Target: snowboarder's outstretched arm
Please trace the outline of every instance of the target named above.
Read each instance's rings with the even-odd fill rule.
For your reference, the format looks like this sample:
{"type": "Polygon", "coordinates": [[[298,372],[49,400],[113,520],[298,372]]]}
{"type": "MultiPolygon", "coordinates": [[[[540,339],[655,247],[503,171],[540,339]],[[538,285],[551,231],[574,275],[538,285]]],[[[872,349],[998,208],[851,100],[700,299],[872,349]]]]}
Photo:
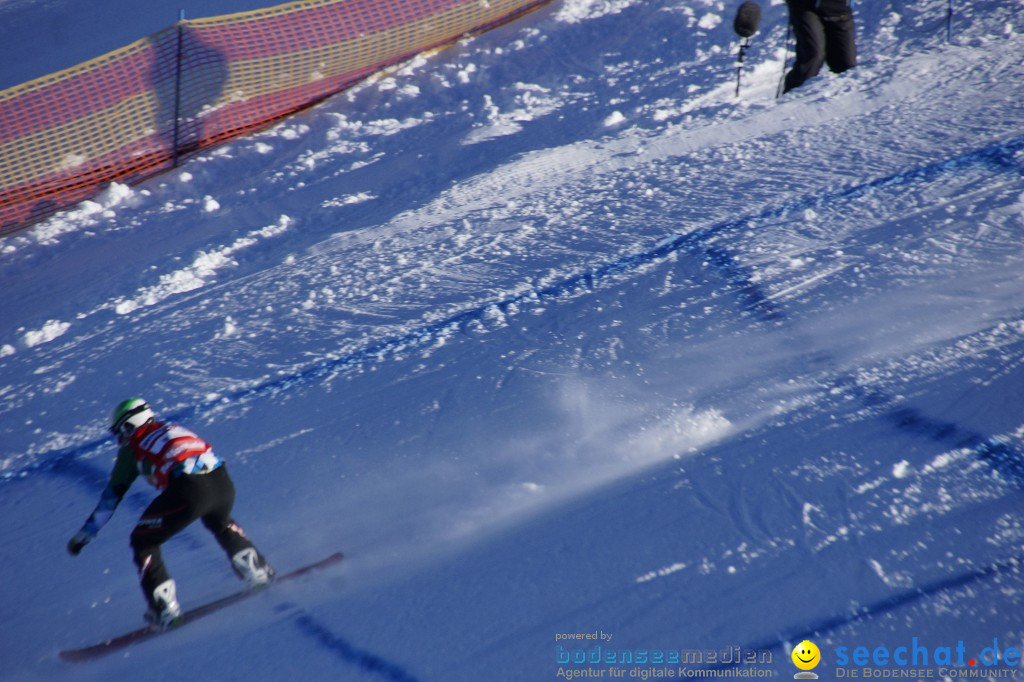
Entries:
{"type": "Polygon", "coordinates": [[[139,473],[130,447],[122,447],[119,451],[117,459],[109,481],[101,496],[99,503],[80,530],[72,537],[67,546],[68,551],[72,556],[77,556],[85,545],[89,543],[109,520],[139,473]]]}

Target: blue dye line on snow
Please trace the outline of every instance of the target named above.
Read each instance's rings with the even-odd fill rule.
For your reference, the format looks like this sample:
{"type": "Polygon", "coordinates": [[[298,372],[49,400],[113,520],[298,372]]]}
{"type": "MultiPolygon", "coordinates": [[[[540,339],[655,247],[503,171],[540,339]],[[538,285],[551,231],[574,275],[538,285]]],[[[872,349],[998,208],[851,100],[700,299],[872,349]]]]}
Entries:
{"type": "MultiPolygon", "coordinates": [[[[879,411],[878,416],[899,430],[948,447],[969,450],[975,458],[985,463],[1006,482],[1024,489],[1024,457],[1020,451],[998,437],[988,437],[949,421],[929,417],[913,407],[898,404],[897,398],[859,384],[850,375],[838,379],[835,385],[844,393],[857,399],[866,407],[879,411]]],[[[942,578],[897,593],[860,607],[854,612],[823,618],[810,624],[779,633],[776,637],[744,648],[756,651],[770,651],[783,648],[784,643],[812,639],[845,626],[892,611],[923,598],[970,585],[993,577],[1007,570],[1020,571],[1024,565],[1024,557],[1018,556],[942,578]]],[[[767,296],[754,281],[749,270],[722,249],[705,249],[709,261],[735,288],[746,305],[767,322],[784,322],[787,318],[785,312],[767,296]]],[[[963,157],[925,167],[911,173],[911,180],[932,179],[942,173],[979,162],[999,170],[1023,172],[1015,156],[1022,147],[1020,137],[1008,143],[985,148],[971,160],[963,157]]],[[[896,176],[858,187],[851,196],[859,196],[872,187],[883,187],[892,185],[896,176]]],[[[708,666],[712,671],[739,667],[739,663],[708,666]]]]}
{"type": "Polygon", "coordinates": [[[294,619],[295,624],[300,632],[315,641],[322,647],[335,655],[344,662],[355,666],[364,672],[376,675],[391,682],[417,682],[417,678],[410,674],[402,667],[379,656],[361,649],[331,631],[323,624],[307,613],[302,613],[294,619]]]}
{"type": "MultiPolygon", "coordinates": [[[[774,638],[743,647],[744,650],[763,651],[770,651],[782,648],[785,643],[796,643],[809,639],[813,641],[823,635],[848,625],[892,611],[925,597],[964,587],[995,576],[1007,570],[1020,571],[1024,565],[1021,557],[1013,557],[955,575],[939,579],[926,584],[905,590],[867,605],[860,606],[855,612],[821,619],[809,625],[780,633],[774,638]]],[[[739,667],[742,662],[728,664],[723,664],[707,667],[713,670],[723,670],[739,667]]]]}
{"type": "MultiPolygon", "coordinates": [[[[295,373],[167,414],[168,419],[186,421],[218,407],[272,395],[411,351],[428,347],[444,335],[453,332],[470,333],[475,326],[486,324],[488,313],[496,308],[505,314],[515,307],[555,300],[593,290],[598,282],[635,271],[640,267],[669,257],[676,253],[700,254],[736,288],[746,308],[752,310],[767,322],[778,323],[785,319],[785,314],[752,279],[748,270],[725,251],[710,243],[714,237],[747,228],[761,221],[783,218],[790,214],[824,206],[840,200],[853,200],[874,192],[919,182],[928,182],[972,167],[983,166],[999,172],[1024,172],[1017,155],[1024,149],[1024,135],[993,144],[948,159],[837,190],[807,197],[756,213],[721,222],[664,240],[649,250],[628,255],[566,278],[558,282],[470,309],[396,337],[378,342],[349,354],[321,361],[295,373]]],[[[13,481],[39,470],[62,474],[74,474],[71,462],[95,451],[110,442],[104,438],[49,453],[16,471],[6,473],[0,481],[13,481]]]]}
{"type": "Polygon", "coordinates": [[[879,391],[861,386],[850,376],[839,378],[835,385],[842,392],[855,398],[864,406],[877,411],[879,417],[901,431],[951,448],[969,450],[974,457],[988,465],[1002,480],[1024,490],[1024,458],[1020,450],[998,437],[985,435],[965,428],[953,422],[930,417],[911,407],[899,404],[897,399],[879,391]]]}

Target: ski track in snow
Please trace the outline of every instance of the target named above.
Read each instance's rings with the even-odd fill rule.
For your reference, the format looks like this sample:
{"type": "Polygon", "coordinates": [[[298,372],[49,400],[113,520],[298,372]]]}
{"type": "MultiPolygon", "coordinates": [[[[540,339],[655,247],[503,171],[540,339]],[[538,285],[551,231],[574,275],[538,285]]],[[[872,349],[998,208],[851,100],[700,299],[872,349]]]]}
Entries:
{"type": "MultiPolygon", "coordinates": [[[[697,229],[689,233],[665,239],[653,249],[622,256],[613,261],[541,286],[529,281],[516,292],[417,328],[394,338],[375,341],[352,352],[330,356],[276,378],[243,389],[218,393],[214,398],[178,411],[174,417],[187,419],[216,410],[218,405],[235,405],[270,396],[304,383],[319,383],[349,371],[364,369],[367,364],[443,345],[451,336],[486,330],[488,326],[508,324],[507,318],[592,289],[607,279],[629,278],[631,273],[679,254],[704,258],[745,297],[747,307],[772,320],[778,316],[778,306],[771,301],[790,292],[794,287],[769,295],[760,284],[753,283],[754,271],[740,264],[726,252],[711,246],[716,240],[794,215],[833,209],[835,205],[862,201],[874,203],[872,195],[893,192],[914,184],[943,182],[975,167],[998,173],[1018,173],[1018,157],[1024,149],[1024,138],[1015,138],[958,156],[832,192],[807,197],[751,215],[697,229]]],[[[142,292],[139,303],[119,304],[118,314],[129,312],[141,305],[154,305],[161,298],[202,286],[202,282],[192,283],[194,269],[209,270],[216,266],[196,265],[183,278],[175,274],[161,277],[162,285],[142,292]],[[160,297],[155,301],[149,300],[154,294],[160,297]],[[184,280],[187,285],[172,284],[184,280]]],[[[104,438],[67,451],[46,453],[48,466],[62,466],[64,458],[83,455],[106,443],[104,438]]],[[[328,271],[335,273],[334,248],[316,247],[317,260],[329,260],[328,271]]],[[[852,266],[846,264],[828,273],[820,273],[796,286],[805,292],[813,282],[852,266]]],[[[250,236],[218,252],[218,259],[255,242],[250,236]]],[[[289,220],[283,216],[278,227],[255,231],[252,235],[272,236],[284,229],[289,220]]],[[[410,230],[413,224],[424,224],[402,215],[396,221],[399,229],[410,230]]],[[[269,287],[265,273],[247,287],[262,291],[269,287]]],[[[274,268],[270,277],[287,281],[294,279],[290,272],[280,277],[274,268]]],[[[462,206],[474,203],[446,200],[447,205],[462,206]]],[[[324,266],[309,268],[308,261],[301,266],[315,272],[325,270],[324,266]]],[[[223,333],[233,335],[230,325],[223,333]]],[[[413,278],[405,272],[402,279],[413,278]]],[[[7,479],[19,473],[7,473],[7,479]]]]}

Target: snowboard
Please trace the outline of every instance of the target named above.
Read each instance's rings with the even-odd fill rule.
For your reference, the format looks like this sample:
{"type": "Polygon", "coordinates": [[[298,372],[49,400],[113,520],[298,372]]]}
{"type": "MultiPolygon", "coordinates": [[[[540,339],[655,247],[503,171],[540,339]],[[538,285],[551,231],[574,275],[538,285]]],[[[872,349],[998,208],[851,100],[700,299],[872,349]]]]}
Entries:
{"type": "Polygon", "coordinates": [[[336,564],[344,558],[342,552],[337,552],[327,557],[296,569],[282,575],[277,575],[272,583],[265,588],[253,590],[246,589],[183,612],[179,623],[166,630],[161,630],[148,625],[92,645],[73,649],[66,649],[59,652],[59,656],[62,660],[70,662],[79,662],[91,660],[123,649],[129,646],[177,629],[191,622],[255,595],[262,593],[278,584],[336,564]]]}

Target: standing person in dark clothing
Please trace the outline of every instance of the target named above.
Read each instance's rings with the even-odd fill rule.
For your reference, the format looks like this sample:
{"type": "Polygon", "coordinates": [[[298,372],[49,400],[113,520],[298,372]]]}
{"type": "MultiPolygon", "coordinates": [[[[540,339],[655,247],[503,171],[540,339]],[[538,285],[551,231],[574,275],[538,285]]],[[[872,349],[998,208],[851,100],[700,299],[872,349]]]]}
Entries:
{"type": "Polygon", "coordinates": [[[823,63],[827,64],[831,71],[840,73],[856,65],[855,27],[850,0],[786,0],[791,24],[796,40],[796,63],[786,76],[784,90],[786,92],[801,85],[808,79],[818,74],[823,63]]]}
{"type": "Polygon", "coordinates": [[[68,551],[75,556],[91,541],[110,517],[140,472],[161,492],[146,509],[131,534],[130,540],[143,591],[149,607],[145,618],[159,630],[180,622],[181,610],[177,600],[175,583],[170,577],[161,556],[161,545],[199,518],[229,556],[235,573],[253,587],[264,585],[274,577],[274,572],[231,516],[235,491],[223,461],[215,455],[210,444],[178,424],[157,421],[149,405],[143,399],[135,398],[120,403],[114,410],[110,430],[120,445],[113,472],[96,508],[80,530],[68,543],[68,551]]]}

